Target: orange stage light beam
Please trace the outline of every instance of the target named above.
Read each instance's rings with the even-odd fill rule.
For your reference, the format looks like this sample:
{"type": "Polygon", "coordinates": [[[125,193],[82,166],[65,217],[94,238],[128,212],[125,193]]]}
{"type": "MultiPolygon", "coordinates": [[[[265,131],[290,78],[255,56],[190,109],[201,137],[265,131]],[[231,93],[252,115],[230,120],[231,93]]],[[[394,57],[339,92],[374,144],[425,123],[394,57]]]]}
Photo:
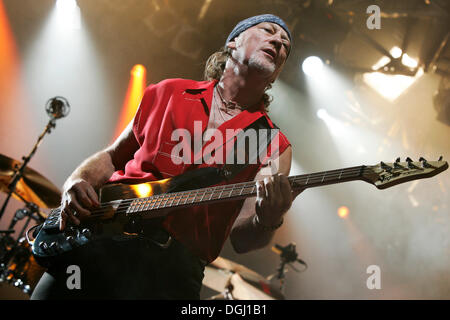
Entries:
{"type": "Polygon", "coordinates": [[[11,155],[23,154],[23,143],[28,141],[33,128],[34,124],[27,108],[27,93],[23,86],[22,76],[22,62],[16,42],[15,36],[11,27],[9,18],[3,0],[0,0],[0,110],[1,114],[0,131],[0,149],[2,153],[6,152],[11,155]]]}
{"type": "Polygon", "coordinates": [[[0,99],[5,100],[10,96],[11,89],[17,84],[18,77],[20,69],[19,66],[19,61],[16,47],[13,34],[11,30],[5,8],[2,0],[0,0],[0,71],[0,99]]]}
{"type": "Polygon", "coordinates": [[[115,140],[126,127],[133,118],[138,108],[146,86],[146,69],[143,65],[137,64],[131,69],[130,75],[131,75],[128,88],[122,109],[119,119],[115,132],[114,138],[115,140]]]}

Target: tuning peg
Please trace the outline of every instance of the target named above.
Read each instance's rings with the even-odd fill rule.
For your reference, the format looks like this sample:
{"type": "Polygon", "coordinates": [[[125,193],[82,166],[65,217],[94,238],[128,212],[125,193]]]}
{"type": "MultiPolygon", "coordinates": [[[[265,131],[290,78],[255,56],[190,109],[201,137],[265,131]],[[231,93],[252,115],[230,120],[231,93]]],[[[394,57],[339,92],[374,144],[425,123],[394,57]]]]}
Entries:
{"type": "Polygon", "coordinates": [[[422,167],[424,168],[428,168],[431,167],[428,163],[426,159],[422,157],[420,157],[419,161],[423,162],[422,163],[422,167]]]}
{"type": "Polygon", "coordinates": [[[385,170],[389,172],[391,172],[393,168],[382,161],[380,163],[380,167],[385,170]]]}
{"type": "Polygon", "coordinates": [[[394,168],[399,169],[403,169],[404,167],[399,164],[401,160],[400,157],[398,157],[393,164],[394,164],[394,168]]]}
{"type": "Polygon", "coordinates": [[[438,160],[438,161],[442,161],[443,160],[443,156],[440,156],[438,160]]]}
{"type": "Polygon", "coordinates": [[[406,161],[408,164],[408,168],[413,169],[420,169],[420,168],[413,164],[413,160],[410,158],[408,157],[407,156],[406,161]]]}
{"type": "Polygon", "coordinates": [[[404,167],[398,163],[400,162],[398,161],[397,161],[392,164],[394,164],[394,168],[399,169],[404,169],[404,167]]]}
{"type": "Polygon", "coordinates": [[[408,157],[404,160],[407,162],[408,166],[408,168],[411,168],[416,167],[412,164],[413,160],[409,157],[408,157]]]}

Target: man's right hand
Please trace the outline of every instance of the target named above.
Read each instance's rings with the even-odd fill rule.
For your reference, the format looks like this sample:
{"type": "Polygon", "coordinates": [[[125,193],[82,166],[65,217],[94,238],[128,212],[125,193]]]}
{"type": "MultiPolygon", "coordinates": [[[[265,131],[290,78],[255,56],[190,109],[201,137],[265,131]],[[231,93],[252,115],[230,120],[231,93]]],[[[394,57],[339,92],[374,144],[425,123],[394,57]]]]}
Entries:
{"type": "Polygon", "coordinates": [[[66,226],[66,222],[70,219],[74,224],[79,225],[81,220],[91,214],[90,211],[100,205],[98,197],[92,185],[83,179],[77,179],[65,184],[65,189],[62,195],[60,227],[61,232],[66,226]]]}

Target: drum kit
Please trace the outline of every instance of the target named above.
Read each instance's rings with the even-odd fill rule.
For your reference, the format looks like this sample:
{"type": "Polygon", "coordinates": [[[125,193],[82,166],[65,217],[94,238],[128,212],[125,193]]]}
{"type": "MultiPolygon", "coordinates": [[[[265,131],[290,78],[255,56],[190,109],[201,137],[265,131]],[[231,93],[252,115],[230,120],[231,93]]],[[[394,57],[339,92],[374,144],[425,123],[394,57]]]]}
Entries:
{"type": "Polygon", "coordinates": [[[42,223],[45,219],[46,215],[43,209],[55,207],[59,206],[61,197],[59,189],[50,182],[47,178],[30,168],[24,168],[22,176],[17,182],[14,191],[10,192],[11,183],[16,175],[17,171],[23,164],[20,162],[0,154],[0,190],[25,204],[23,208],[16,211],[10,221],[8,229],[4,230],[0,230],[0,299],[29,299],[29,296],[45,270],[43,267],[39,266],[32,256],[30,247],[24,236],[25,231],[32,220],[38,223],[42,223]],[[19,220],[26,219],[23,227],[15,238],[12,237],[15,233],[14,227],[19,220]]]}

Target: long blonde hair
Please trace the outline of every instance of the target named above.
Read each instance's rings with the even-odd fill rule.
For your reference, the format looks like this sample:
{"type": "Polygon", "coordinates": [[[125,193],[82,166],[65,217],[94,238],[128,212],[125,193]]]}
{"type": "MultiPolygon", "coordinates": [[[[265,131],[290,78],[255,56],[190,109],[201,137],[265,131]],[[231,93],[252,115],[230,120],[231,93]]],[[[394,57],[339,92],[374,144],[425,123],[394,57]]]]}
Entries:
{"type": "MultiPolygon", "coordinates": [[[[204,72],[204,80],[210,81],[213,80],[220,80],[223,74],[228,58],[231,57],[231,49],[226,47],[222,47],[221,50],[214,53],[207,59],[204,72]]],[[[272,101],[272,97],[266,93],[264,93],[262,99],[266,112],[268,111],[268,107],[272,101]]],[[[266,91],[270,89],[272,85],[270,85],[264,90],[266,91]]]]}

